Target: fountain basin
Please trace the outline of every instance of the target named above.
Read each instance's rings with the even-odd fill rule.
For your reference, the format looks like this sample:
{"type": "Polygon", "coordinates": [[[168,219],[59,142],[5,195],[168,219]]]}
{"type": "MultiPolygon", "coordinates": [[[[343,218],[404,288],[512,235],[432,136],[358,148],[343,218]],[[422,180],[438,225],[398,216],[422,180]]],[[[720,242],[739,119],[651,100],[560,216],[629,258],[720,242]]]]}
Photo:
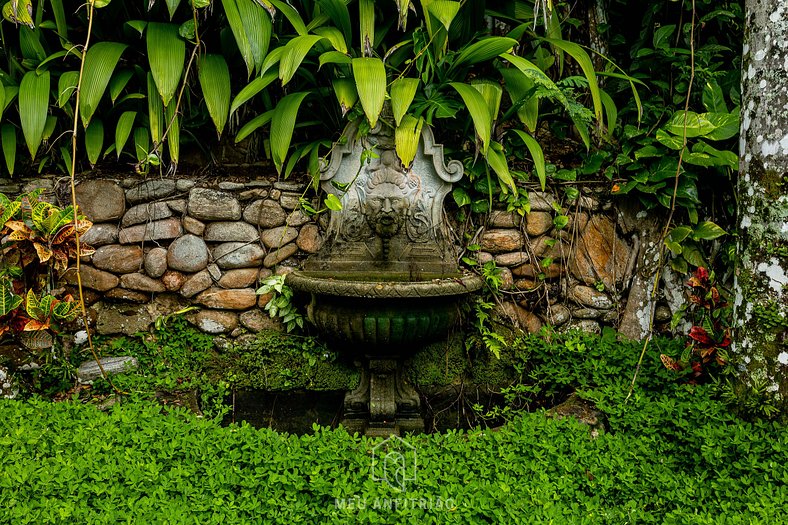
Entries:
{"type": "Polygon", "coordinates": [[[294,290],[311,294],[308,316],[321,332],[330,339],[368,351],[373,347],[387,354],[406,354],[411,349],[416,350],[420,344],[432,341],[446,335],[459,318],[459,304],[463,297],[481,288],[483,284],[481,277],[470,275],[422,281],[386,281],[339,279],[317,275],[310,272],[295,271],[287,275],[287,282],[294,290]]]}

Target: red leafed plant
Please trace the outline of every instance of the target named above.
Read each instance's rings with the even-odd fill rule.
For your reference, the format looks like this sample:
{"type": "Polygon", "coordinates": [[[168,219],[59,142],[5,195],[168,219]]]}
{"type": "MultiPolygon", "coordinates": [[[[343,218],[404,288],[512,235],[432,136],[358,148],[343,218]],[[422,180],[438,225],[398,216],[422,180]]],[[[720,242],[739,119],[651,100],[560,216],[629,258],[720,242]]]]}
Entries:
{"type": "Polygon", "coordinates": [[[689,300],[692,304],[689,310],[693,323],[688,335],[688,341],[686,349],[678,360],[665,355],[660,355],[663,364],[669,369],[679,372],[687,371],[691,383],[701,382],[709,377],[709,373],[716,367],[723,367],[727,361],[726,354],[731,343],[729,321],[731,312],[728,304],[716,285],[714,273],[703,267],[698,267],[686,283],[691,289],[689,300]]]}

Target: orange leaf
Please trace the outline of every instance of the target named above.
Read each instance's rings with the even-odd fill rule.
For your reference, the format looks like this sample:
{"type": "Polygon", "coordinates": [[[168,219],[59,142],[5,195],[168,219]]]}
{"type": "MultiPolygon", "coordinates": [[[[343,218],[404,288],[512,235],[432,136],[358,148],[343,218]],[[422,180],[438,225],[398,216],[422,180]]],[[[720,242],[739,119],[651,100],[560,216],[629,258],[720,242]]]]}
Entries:
{"type": "Polygon", "coordinates": [[[40,243],[34,242],[33,244],[39,259],[42,264],[46,262],[53,256],[52,250],[40,243]]]}
{"type": "Polygon", "coordinates": [[[45,330],[49,328],[49,320],[41,322],[34,319],[30,319],[32,320],[28,321],[23,330],[26,331],[36,331],[45,330]]]}
{"type": "Polygon", "coordinates": [[[76,230],[73,223],[69,223],[62,227],[57,233],[52,240],[51,243],[53,245],[61,244],[70,237],[74,235],[75,230],[76,230]]]}

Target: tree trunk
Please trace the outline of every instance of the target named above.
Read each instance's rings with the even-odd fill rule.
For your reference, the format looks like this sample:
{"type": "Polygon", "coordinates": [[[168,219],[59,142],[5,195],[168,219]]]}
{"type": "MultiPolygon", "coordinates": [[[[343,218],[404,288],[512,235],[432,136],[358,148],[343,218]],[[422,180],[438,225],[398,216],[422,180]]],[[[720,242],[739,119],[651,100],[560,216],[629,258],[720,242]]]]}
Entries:
{"type": "Polygon", "coordinates": [[[783,411],[788,407],[788,293],[788,195],[785,190],[788,183],[788,4],[783,0],[746,0],[746,22],[742,66],[742,112],[740,146],[740,170],[738,184],[738,264],[735,284],[733,357],[739,368],[742,384],[768,394],[783,411]]]}

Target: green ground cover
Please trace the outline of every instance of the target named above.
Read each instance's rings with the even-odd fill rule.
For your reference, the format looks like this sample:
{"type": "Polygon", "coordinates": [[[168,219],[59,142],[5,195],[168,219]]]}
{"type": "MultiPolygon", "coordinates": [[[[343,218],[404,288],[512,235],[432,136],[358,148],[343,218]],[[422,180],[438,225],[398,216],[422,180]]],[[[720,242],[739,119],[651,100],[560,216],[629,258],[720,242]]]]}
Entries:
{"type": "MultiPolygon", "coordinates": [[[[571,386],[605,413],[607,429],[594,438],[588,428],[572,419],[556,419],[544,411],[509,413],[504,427],[407,437],[404,442],[387,442],[349,435],[343,430],[321,428],[301,437],[243,425],[220,426],[217,418],[199,418],[182,408],[163,408],[146,400],[120,402],[104,412],[78,401],[53,403],[39,399],[0,401],[0,523],[612,523],[780,523],[788,502],[788,429],[780,422],[740,419],[719,398],[720,386],[683,384],[660,364],[657,351],[648,352],[634,396],[625,402],[632,371],[638,357],[637,344],[617,342],[611,333],[596,338],[571,334],[551,338],[527,338],[517,343],[529,349],[532,366],[523,370],[530,382],[545,395],[571,386]],[[401,452],[402,468],[384,470],[380,458],[396,459],[401,452]]],[[[669,350],[667,341],[656,341],[662,351],[669,350]]]]}

